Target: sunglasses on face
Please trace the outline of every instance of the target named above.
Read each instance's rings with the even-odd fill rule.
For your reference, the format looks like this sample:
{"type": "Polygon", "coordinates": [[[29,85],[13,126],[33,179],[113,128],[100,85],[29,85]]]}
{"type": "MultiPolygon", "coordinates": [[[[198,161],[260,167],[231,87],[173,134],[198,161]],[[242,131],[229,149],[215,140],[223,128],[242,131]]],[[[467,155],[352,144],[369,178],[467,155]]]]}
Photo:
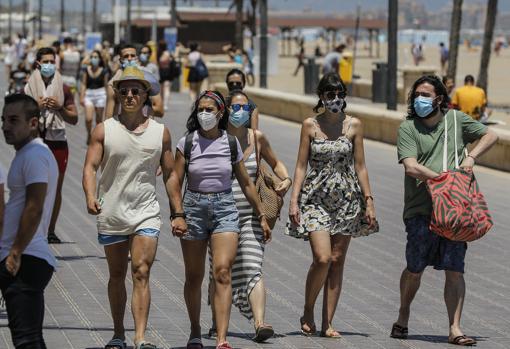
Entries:
{"type": "Polygon", "coordinates": [[[242,86],[242,82],[228,82],[228,85],[231,89],[234,88],[242,89],[243,85],[242,86]]]}
{"type": "Polygon", "coordinates": [[[343,98],[345,97],[345,93],[342,91],[337,92],[333,91],[329,91],[325,93],[325,95],[328,100],[332,100],[336,98],[334,97],[343,98]]]}
{"type": "Polygon", "coordinates": [[[132,95],[133,96],[139,96],[145,90],[138,88],[120,88],[119,91],[120,95],[123,96],[127,96],[129,92],[130,90],[132,95]]]}
{"type": "Polygon", "coordinates": [[[250,110],[250,106],[247,104],[242,105],[240,104],[232,104],[231,107],[233,111],[233,112],[237,112],[242,109],[247,112],[251,111],[250,110]]]}

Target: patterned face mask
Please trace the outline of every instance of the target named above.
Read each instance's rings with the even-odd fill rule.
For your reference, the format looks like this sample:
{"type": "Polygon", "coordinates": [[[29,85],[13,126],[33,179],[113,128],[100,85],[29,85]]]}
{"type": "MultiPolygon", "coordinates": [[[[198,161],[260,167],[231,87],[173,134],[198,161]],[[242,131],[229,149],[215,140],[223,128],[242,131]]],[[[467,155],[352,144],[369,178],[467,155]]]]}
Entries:
{"type": "Polygon", "coordinates": [[[334,99],[330,100],[323,100],[323,103],[326,109],[332,113],[337,114],[338,112],[339,114],[344,103],[344,99],[339,97],[335,97],[334,99]]]}

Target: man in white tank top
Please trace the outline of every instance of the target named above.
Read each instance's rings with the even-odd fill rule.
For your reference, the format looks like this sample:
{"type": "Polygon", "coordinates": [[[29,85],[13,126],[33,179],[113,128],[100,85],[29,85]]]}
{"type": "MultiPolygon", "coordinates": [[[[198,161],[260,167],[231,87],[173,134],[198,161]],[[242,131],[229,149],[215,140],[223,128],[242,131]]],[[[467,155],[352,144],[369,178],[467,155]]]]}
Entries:
{"type": "Polygon", "coordinates": [[[174,234],[182,234],[187,230],[181,200],[181,189],[177,174],[174,170],[174,157],[172,153],[170,133],[167,128],[151,119],[144,116],[142,108],[148,97],[149,83],[145,78],[143,72],[136,67],[127,67],[119,79],[114,82],[113,87],[121,106],[121,111],[119,117],[111,118],[100,124],[93,131],[85,162],[83,174],[83,184],[89,213],[97,216],[98,240],[104,247],[110,275],[108,286],[108,292],[114,327],[114,336],[108,344],[113,348],[125,348],[125,331],[123,322],[126,302],[125,276],[128,264],[128,255],[131,255],[133,287],[132,310],[135,326],[135,336],[134,341],[136,349],[151,349],[156,347],[145,340],[144,336],[147,324],[150,303],[149,274],[156,252],[161,223],[159,205],[156,199],[156,170],[161,166],[165,185],[170,204],[173,219],[171,223],[174,234]],[[101,167],[100,183],[96,183],[96,172],[101,167]]]}

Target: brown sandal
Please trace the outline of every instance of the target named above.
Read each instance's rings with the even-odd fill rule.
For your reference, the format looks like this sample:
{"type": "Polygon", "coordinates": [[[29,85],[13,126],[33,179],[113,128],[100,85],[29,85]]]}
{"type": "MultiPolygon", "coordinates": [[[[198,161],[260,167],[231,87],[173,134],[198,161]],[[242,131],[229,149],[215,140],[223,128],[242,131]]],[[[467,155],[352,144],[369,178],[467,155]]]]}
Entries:
{"type": "Polygon", "coordinates": [[[342,338],[342,335],[336,330],[331,328],[325,331],[320,331],[320,337],[323,337],[331,339],[338,339],[342,338]]]}
{"type": "Polygon", "coordinates": [[[449,338],[448,343],[450,344],[462,346],[472,346],[477,344],[475,343],[477,343],[475,339],[463,335],[455,337],[451,341],[449,338]]]}
{"type": "Polygon", "coordinates": [[[396,323],[394,323],[391,331],[390,337],[398,339],[407,339],[408,335],[408,327],[405,327],[401,326],[396,323]]]}
{"type": "Polygon", "coordinates": [[[262,324],[256,329],[256,333],[254,337],[253,336],[253,341],[260,343],[264,342],[268,339],[274,336],[274,330],[272,326],[266,324],[262,324]]]}

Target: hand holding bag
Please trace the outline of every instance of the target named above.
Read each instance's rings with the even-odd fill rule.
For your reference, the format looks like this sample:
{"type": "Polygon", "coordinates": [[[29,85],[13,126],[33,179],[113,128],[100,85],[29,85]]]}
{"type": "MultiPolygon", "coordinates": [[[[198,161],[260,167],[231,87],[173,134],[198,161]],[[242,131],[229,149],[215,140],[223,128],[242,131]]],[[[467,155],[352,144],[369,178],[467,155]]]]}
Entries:
{"type": "Polygon", "coordinates": [[[256,134],[256,130],[253,130],[256,160],[257,164],[256,182],[255,184],[257,193],[261,202],[264,215],[265,214],[267,222],[270,228],[273,229],[276,223],[276,221],[280,216],[280,212],[283,205],[283,198],[274,190],[281,181],[278,177],[270,172],[265,165],[261,163],[260,155],[258,150],[256,134]]]}
{"type": "Polygon", "coordinates": [[[455,170],[448,170],[447,166],[448,150],[448,119],[445,115],[445,122],[443,160],[443,171],[438,177],[427,180],[427,187],[432,199],[432,212],[430,226],[430,230],[439,235],[453,241],[463,241],[467,242],[477,240],[486,234],[492,226],[493,222],[483,195],[480,191],[475,177],[473,171],[467,171],[459,167],[459,163],[457,145],[457,125],[456,112],[453,111],[454,121],[455,165],[455,170]]]}

